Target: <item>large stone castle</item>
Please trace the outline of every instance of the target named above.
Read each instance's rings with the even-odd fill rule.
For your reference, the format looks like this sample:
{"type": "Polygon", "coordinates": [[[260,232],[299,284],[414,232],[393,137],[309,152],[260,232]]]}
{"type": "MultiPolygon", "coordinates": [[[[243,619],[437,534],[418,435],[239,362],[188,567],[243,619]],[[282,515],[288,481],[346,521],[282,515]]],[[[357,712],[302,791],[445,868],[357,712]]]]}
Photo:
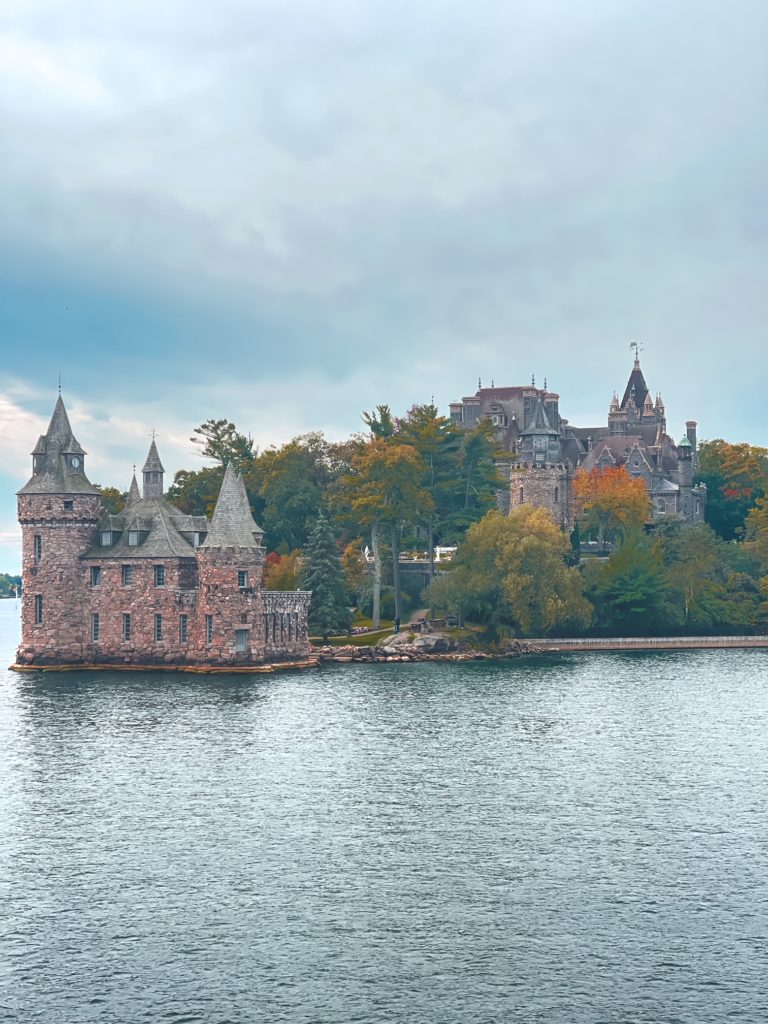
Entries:
{"type": "Polygon", "coordinates": [[[703,522],[707,487],[692,484],[697,465],[696,421],[687,421],[685,436],[676,444],[667,433],[666,410],[660,394],[652,400],[637,355],[621,400],[614,391],[606,424],[592,427],[575,427],[559,414],[559,394],[532,385],[519,387],[483,388],[449,407],[452,422],[470,428],[483,419],[491,420],[499,446],[514,456],[509,465],[509,486],[499,501],[506,510],[526,503],[547,508],[563,529],[572,529],[574,522],[573,480],[576,470],[623,466],[631,476],[642,478],[650,497],[654,519],[675,517],[689,523],[703,522]]]}
{"type": "Polygon", "coordinates": [[[85,476],[85,452],[73,435],[63,401],[59,396],[46,434],[41,436],[33,452],[33,476],[18,493],[18,514],[23,536],[23,579],[22,636],[17,663],[29,665],[75,664],[235,666],[304,658],[309,652],[307,617],[310,593],[262,591],[264,558],[263,533],[253,519],[242,478],[228,465],[212,518],[186,515],[164,499],[163,469],[154,439],[144,466],[141,493],[134,473],[125,510],[116,515],[104,513],[100,493],[85,476]]]}

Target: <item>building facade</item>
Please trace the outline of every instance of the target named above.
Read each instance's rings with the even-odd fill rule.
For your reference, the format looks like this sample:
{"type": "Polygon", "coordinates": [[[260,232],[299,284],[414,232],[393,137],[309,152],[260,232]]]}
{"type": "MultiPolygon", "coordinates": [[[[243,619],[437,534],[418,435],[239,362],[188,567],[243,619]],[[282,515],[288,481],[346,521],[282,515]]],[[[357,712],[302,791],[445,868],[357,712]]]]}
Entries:
{"type": "Polygon", "coordinates": [[[63,402],[59,396],[48,430],[34,448],[32,477],[18,493],[18,516],[22,529],[23,575],[22,636],[17,658],[19,664],[209,665],[221,667],[303,659],[310,651],[307,619],[310,596],[309,592],[269,592],[261,589],[264,562],[263,533],[254,522],[242,478],[228,465],[212,518],[184,514],[164,499],[164,470],[153,439],[144,468],[141,492],[134,474],[125,508],[118,516],[103,512],[99,490],[89,483],[85,470],[85,452],[74,437],[63,402]]]}
{"type": "Polygon", "coordinates": [[[705,485],[692,483],[697,467],[696,421],[687,421],[685,435],[677,445],[667,433],[665,407],[660,395],[652,400],[637,357],[620,402],[615,392],[609,407],[607,424],[594,427],[575,427],[559,414],[560,395],[531,383],[529,387],[483,388],[449,407],[452,422],[470,429],[481,420],[491,420],[499,446],[513,456],[508,468],[509,484],[499,502],[506,510],[526,503],[547,508],[561,528],[571,530],[574,524],[573,479],[577,470],[623,466],[631,476],[642,478],[649,495],[654,519],[675,517],[690,524],[703,521],[707,496],[705,485]]]}

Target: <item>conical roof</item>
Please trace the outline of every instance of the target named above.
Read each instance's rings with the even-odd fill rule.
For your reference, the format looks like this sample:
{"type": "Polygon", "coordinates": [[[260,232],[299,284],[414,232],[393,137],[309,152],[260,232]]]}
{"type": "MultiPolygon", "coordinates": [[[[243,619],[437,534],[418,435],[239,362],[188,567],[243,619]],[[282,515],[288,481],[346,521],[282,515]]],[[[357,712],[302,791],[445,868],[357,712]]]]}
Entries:
{"type": "Polygon", "coordinates": [[[128,494],[127,505],[131,505],[141,500],[141,496],[136,477],[135,471],[134,471],[128,494]]]}
{"type": "Polygon", "coordinates": [[[152,472],[150,471],[164,472],[164,471],[154,439],[153,439],[151,443],[146,461],[141,472],[152,472]]]}
{"type": "Polygon", "coordinates": [[[639,409],[643,408],[648,390],[642,371],[640,367],[639,359],[635,359],[633,368],[629,378],[627,384],[621,404],[623,410],[632,398],[634,405],[639,409]]]}
{"type": "Polygon", "coordinates": [[[230,462],[226,468],[223,480],[207,536],[201,547],[208,548],[236,547],[243,548],[260,548],[263,533],[253,519],[243,480],[235,471],[233,466],[230,462]]]}
{"type": "Polygon", "coordinates": [[[91,485],[84,472],[83,464],[84,450],[74,436],[61,395],[59,395],[46,434],[40,437],[34,450],[33,476],[18,493],[68,494],[73,493],[98,494],[98,490],[91,485]]]}

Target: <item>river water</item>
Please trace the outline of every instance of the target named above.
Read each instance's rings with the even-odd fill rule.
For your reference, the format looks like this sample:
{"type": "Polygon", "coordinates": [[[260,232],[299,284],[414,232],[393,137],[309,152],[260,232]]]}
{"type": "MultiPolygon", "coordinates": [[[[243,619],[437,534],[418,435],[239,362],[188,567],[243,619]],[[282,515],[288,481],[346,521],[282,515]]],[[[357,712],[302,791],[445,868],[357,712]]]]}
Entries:
{"type": "MultiPolygon", "coordinates": [[[[18,675],[0,670],[0,1021],[204,1024],[378,1022],[456,1024],[516,1021],[555,1024],[768,1021],[768,653],[761,651],[700,652],[542,657],[509,663],[346,666],[252,678],[90,673],[18,675]]],[[[5,667],[13,658],[18,612],[0,601],[0,653],[5,667]]]]}

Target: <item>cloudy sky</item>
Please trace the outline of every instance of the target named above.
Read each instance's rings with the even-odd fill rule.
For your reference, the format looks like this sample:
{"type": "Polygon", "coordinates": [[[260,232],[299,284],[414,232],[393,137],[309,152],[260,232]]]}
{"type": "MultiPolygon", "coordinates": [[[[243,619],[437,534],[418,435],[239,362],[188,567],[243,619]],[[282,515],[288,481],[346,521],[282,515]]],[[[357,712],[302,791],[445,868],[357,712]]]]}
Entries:
{"type": "Polygon", "coordinates": [[[18,567],[14,490],[29,476],[29,452],[53,409],[59,369],[75,432],[89,453],[91,479],[125,487],[155,428],[167,470],[197,464],[187,439],[195,425],[212,416],[231,418],[264,446],[313,428],[341,437],[359,428],[361,411],[387,401],[398,413],[433,396],[440,408],[483,383],[518,384],[545,378],[561,395],[561,411],[575,423],[604,419],[613,389],[622,388],[631,367],[630,340],[643,342],[642,363],[651,391],[664,394],[672,434],[682,434],[684,419],[698,418],[701,436],[768,444],[766,335],[768,208],[768,4],[763,0],[441,0],[221,0],[214,4],[192,0],[0,0],[1,193],[0,571],[18,567]]]}

